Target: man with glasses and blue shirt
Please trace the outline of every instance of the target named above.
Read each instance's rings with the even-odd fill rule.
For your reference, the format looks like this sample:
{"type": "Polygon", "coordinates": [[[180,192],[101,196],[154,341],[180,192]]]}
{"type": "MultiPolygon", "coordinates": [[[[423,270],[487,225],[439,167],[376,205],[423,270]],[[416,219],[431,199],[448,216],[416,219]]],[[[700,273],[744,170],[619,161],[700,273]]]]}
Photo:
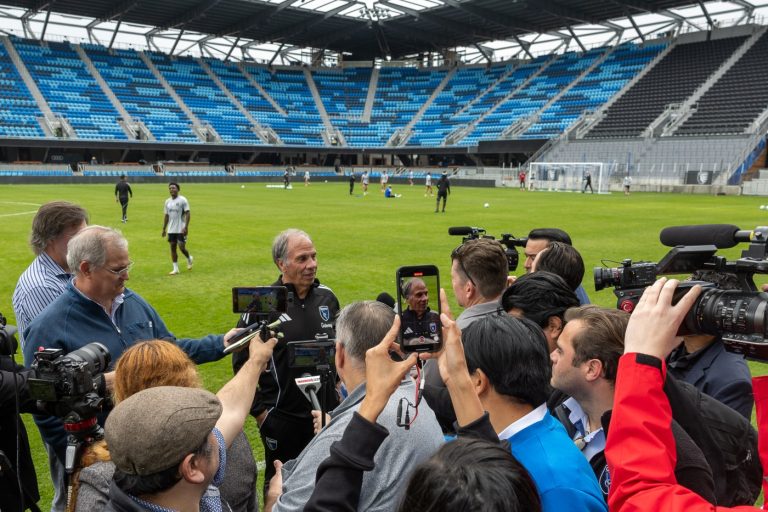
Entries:
{"type": "MultiPolygon", "coordinates": [[[[198,364],[222,359],[226,340],[235,333],[235,328],[225,335],[209,335],[200,339],[178,339],[169,331],[156,311],[142,297],[125,287],[133,263],[129,258],[127,240],[116,230],[100,226],[89,226],[73,237],[67,247],[67,262],[74,275],[63,293],[33,321],[25,331],[24,362],[29,367],[34,361],[34,354],[44,348],[62,349],[66,354],[96,340],[106,346],[114,364],[126,348],[140,340],[163,339],[176,343],[198,364]]],[[[59,419],[50,417],[35,417],[43,439],[54,448],[58,457],[63,461],[66,444],[66,434],[59,419]]]]}

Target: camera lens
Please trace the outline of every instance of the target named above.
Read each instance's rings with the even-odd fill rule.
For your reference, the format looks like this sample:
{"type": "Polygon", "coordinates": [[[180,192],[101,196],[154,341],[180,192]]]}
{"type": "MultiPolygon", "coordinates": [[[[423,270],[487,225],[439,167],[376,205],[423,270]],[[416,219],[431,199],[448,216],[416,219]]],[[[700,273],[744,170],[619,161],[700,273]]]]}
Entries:
{"type": "Polygon", "coordinates": [[[595,290],[599,291],[603,289],[607,286],[613,286],[618,284],[621,282],[620,275],[620,271],[623,269],[615,268],[594,267],[593,271],[594,277],[595,290]]]}
{"type": "Polygon", "coordinates": [[[66,355],[66,357],[74,361],[86,363],[92,373],[100,373],[106,370],[111,360],[110,354],[106,346],[97,342],[93,342],[81,348],[66,355]]]}
{"type": "Polygon", "coordinates": [[[737,290],[713,290],[704,290],[688,314],[684,323],[687,332],[681,334],[698,333],[715,335],[732,334],[759,335],[765,337],[768,333],[766,317],[768,310],[768,294],[757,292],[752,292],[737,290]]]}

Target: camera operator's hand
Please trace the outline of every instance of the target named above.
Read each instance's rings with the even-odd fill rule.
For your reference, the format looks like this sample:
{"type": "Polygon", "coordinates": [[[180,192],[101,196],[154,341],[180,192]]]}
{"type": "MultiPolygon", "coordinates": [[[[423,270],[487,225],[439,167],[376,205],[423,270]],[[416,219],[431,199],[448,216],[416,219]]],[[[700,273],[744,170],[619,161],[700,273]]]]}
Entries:
{"type": "Polygon", "coordinates": [[[458,422],[460,426],[466,425],[481,417],[484,413],[482,405],[474,389],[473,383],[468,371],[461,338],[461,331],[452,319],[450,309],[444,289],[440,289],[440,296],[442,312],[441,317],[443,337],[443,347],[441,351],[434,353],[424,353],[419,355],[423,359],[437,359],[440,375],[448,389],[458,422]]]}
{"type": "MultiPolygon", "coordinates": [[[[313,431],[316,436],[322,429],[322,422],[321,411],[317,410],[312,410],[311,412],[313,420],[313,431]]],[[[330,415],[326,414],[325,417],[325,424],[327,425],[331,420],[330,415]]]]}
{"type": "Polygon", "coordinates": [[[764,284],[760,286],[762,292],[768,292],[768,284],[764,284]]]}
{"type": "Polygon", "coordinates": [[[679,326],[701,292],[701,287],[697,285],[691,288],[679,301],[676,305],[672,306],[672,297],[680,281],[663,277],[645,290],[630,318],[625,335],[625,353],[640,353],[650,355],[664,360],[679,343],[677,334],[679,326]]]}
{"type": "Polygon", "coordinates": [[[404,377],[417,362],[417,354],[411,353],[404,361],[396,362],[389,356],[400,328],[400,319],[396,314],[392,326],[380,343],[366,352],[366,395],[362,402],[358,413],[373,424],[388,402],[392,394],[397,389],[404,377]]]}
{"type": "Polygon", "coordinates": [[[271,338],[263,343],[258,335],[251,340],[249,347],[249,358],[248,363],[256,364],[261,367],[260,372],[262,372],[266,367],[272,356],[274,348],[278,341],[275,337],[271,338]]]}

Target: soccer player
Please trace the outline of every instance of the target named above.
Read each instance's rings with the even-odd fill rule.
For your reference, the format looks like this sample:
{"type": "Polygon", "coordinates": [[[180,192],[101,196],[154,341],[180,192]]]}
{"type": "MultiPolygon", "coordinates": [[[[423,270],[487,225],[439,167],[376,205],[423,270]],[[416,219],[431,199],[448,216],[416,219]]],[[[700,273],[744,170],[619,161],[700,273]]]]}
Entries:
{"type": "Polygon", "coordinates": [[[165,213],[163,227],[161,236],[165,237],[167,233],[170,246],[173,268],[169,275],[175,275],[179,274],[177,250],[177,246],[187,260],[187,269],[191,270],[193,263],[193,258],[186,249],[186,238],[188,234],[188,229],[190,221],[190,208],[187,200],[184,196],[179,195],[180,187],[177,183],[171,182],[168,187],[170,194],[170,198],[166,199],[164,209],[165,213]]]}
{"type": "Polygon", "coordinates": [[[127,181],[127,176],[124,174],[120,176],[120,180],[115,187],[115,201],[120,203],[122,210],[122,222],[127,223],[127,210],[129,199],[129,194],[132,199],[132,190],[127,181]]]}
{"type": "Polygon", "coordinates": [[[432,180],[431,173],[427,172],[425,179],[425,197],[426,197],[428,193],[431,198],[433,196],[432,185],[432,180]]]}

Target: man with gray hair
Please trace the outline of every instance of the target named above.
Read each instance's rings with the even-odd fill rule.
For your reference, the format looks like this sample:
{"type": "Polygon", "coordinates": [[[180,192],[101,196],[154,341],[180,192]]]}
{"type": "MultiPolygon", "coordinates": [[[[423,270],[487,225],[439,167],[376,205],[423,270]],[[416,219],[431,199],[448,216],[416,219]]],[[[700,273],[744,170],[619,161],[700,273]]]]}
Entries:
{"type": "MultiPolygon", "coordinates": [[[[318,266],[316,249],[310,237],[306,232],[296,229],[288,229],[276,235],[272,247],[272,258],[281,274],[272,286],[286,286],[288,293],[287,316],[291,318],[280,326],[285,342],[293,341],[314,340],[317,335],[327,335],[330,340],[335,337],[334,327],[339,310],[339,302],[329,287],[320,284],[316,277],[318,266]]],[[[289,368],[287,343],[281,342],[274,350],[270,372],[262,374],[251,412],[259,425],[266,458],[265,488],[274,473],[273,461],[278,460],[288,460],[297,457],[314,435],[311,406],[294,381],[304,373],[289,368]]],[[[329,410],[339,404],[335,389],[329,386],[323,393],[325,404],[329,410]]],[[[239,321],[238,327],[244,327],[261,320],[250,314],[244,314],[239,321]]],[[[241,353],[233,354],[233,368],[236,373],[245,360],[241,353]]],[[[269,321],[275,321],[281,314],[277,312],[269,321]]]]}
{"type": "MultiPolygon", "coordinates": [[[[344,308],[338,318],[335,363],[339,377],[349,394],[339,406],[331,412],[331,421],[312,440],[296,459],[285,463],[280,474],[275,476],[265,503],[265,511],[302,511],[314,488],[317,468],[329,456],[331,444],[340,439],[366,395],[366,351],[379,344],[393,326],[395,314],[391,308],[377,301],[364,301],[350,304],[344,308]]],[[[443,441],[442,433],[434,414],[425,401],[421,401],[416,412],[409,404],[413,404],[417,389],[411,378],[407,376],[391,396],[377,422],[390,432],[374,457],[375,468],[363,476],[358,510],[387,511],[395,508],[410,474],[417,465],[435,452],[443,441]],[[410,423],[407,429],[402,422],[410,423]]]]}
{"type": "MultiPolygon", "coordinates": [[[[34,319],[24,333],[26,341],[23,351],[26,367],[34,363],[34,354],[44,348],[62,349],[66,354],[96,340],[107,346],[113,365],[127,347],[141,340],[163,339],[176,343],[198,364],[222,359],[226,336],[210,335],[200,339],[178,339],[169,331],[156,311],[143,298],[125,287],[133,263],[129,258],[127,240],[116,230],[100,226],[89,226],[73,237],[68,243],[67,264],[74,274],[65,291],[34,319]]],[[[51,417],[35,418],[44,441],[54,448],[59,459],[63,461],[67,438],[61,420],[51,417]]],[[[227,333],[227,338],[234,334],[234,330],[227,333]]]]}
{"type": "MultiPolygon", "coordinates": [[[[30,245],[36,257],[19,278],[12,297],[12,303],[21,345],[25,344],[24,331],[40,312],[66,290],[67,284],[72,276],[66,260],[67,244],[72,237],[87,225],[88,213],[78,205],[63,201],[55,201],[42,205],[33,219],[30,237],[30,245]]],[[[50,471],[55,493],[52,504],[51,510],[55,512],[63,512],[66,506],[66,480],[63,466],[59,462],[52,448],[46,445],[48,451],[50,471]]]]}

